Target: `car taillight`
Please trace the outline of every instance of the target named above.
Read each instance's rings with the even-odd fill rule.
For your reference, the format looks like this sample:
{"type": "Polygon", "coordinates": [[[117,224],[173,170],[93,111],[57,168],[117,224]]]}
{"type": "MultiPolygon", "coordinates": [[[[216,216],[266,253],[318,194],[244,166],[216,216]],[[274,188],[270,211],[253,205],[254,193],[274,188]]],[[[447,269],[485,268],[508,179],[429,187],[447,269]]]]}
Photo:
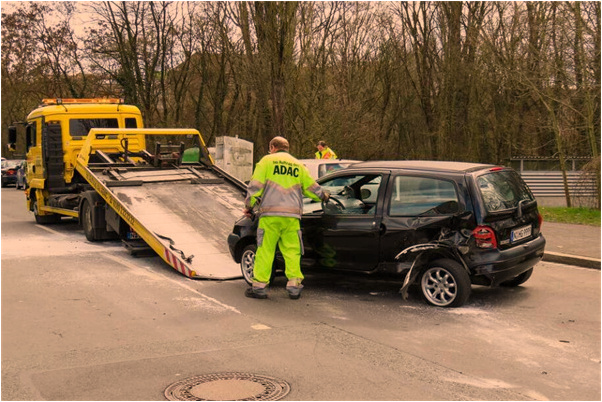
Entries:
{"type": "Polygon", "coordinates": [[[476,246],[480,248],[493,249],[497,248],[497,242],[494,230],[490,227],[486,226],[478,226],[473,230],[472,234],[475,239],[476,246]]]}
{"type": "Polygon", "coordinates": [[[544,221],[542,216],[539,212],[538,214],[538,220],[539,228],[540,232],[543,224],[543,220],[544,221]]]}
{"type": "Polygon", "coordinates": [[[11,175],[15,174],[15,170],[11,169],[10,169],[6,172],[10,175],[11,175]]]}

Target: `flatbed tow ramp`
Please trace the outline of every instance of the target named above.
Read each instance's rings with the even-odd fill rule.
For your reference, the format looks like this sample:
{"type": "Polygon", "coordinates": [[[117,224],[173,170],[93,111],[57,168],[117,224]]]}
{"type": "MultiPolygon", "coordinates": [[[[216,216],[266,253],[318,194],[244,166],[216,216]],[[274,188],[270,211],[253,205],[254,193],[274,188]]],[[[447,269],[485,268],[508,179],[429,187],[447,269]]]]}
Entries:
{"type": "MultiPolygon", "coordinates": [[[[123,147],[123,141],[129,137],[134,138],[135,134],[156,135],[179,135],[198,136],[199,145],[204,148],[204,143],[197,130],[171,129],[93,129],[88,136],[77,157],[76,169],[106,202],[135,232],[151,248],[170,266],[189,278],[226,280],[242,277],[239,266],[232,259],[228,250],[227,237],[234,223],[241,215],[244,203],[245,184],[214,165],[199,163],[181,163],[181,153],[179,160],[155,159],[155,167],[148,163],[148,159],[138,164],[140,152],[128,154],[118,160],[127,162],[115,162],[115,150],[123,147]],[[103,155],[103,161],[91,163],[90,155],[103,155]]],[[[129,148],[135,150],[135,144],[131,143],[129,148]]]]}

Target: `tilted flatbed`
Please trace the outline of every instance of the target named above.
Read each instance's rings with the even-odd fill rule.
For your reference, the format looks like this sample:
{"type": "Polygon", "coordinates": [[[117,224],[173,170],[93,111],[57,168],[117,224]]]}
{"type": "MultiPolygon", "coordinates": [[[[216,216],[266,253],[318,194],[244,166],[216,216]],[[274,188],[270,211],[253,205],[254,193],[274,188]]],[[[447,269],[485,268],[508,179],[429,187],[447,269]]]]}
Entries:
{"type": "MultiPolygon", "coordinates": [[[[160,166],[153,166],[137,156],[120,157],[131,162],[118,161],[110,157],[119,153],[117,144],[122,144],[124,139],[133,138],[141,134],[166,136],[177,135],[200,136],[197,130],[173,129],[92,129],[82,145],[75,168],[102,198],[110,209],[105,220],[110,223],[113,211],[131,227],[140,238],[168,264],[187,277],[202,279],[232,279],[241,277],[240,268],[229,256],[227,237],[235,220],[240,216],[243,207],[245,184],[215,166],[201,163],[187,163],[159,160],[160,166]],[[103,155],[103,160],[92,162],[91,155],[103,155]]],[[[81,216],[85,229],[87,217],[81,216]]]]}

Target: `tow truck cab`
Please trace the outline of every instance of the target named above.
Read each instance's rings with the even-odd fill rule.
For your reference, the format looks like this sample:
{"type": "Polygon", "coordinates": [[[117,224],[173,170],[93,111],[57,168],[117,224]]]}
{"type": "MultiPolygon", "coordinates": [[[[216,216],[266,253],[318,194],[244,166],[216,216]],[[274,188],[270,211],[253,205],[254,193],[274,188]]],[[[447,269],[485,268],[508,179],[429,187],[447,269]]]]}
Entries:
{"type": "MultiPolygon", "coordinates": [[[[85,182],[75,169],[77,156],[91,128],[143,128],[143,120],[140,110],[135,106],[123,104],[123,100],[113,98],[59,99],[43,99],[41,104],[28,115],[25,123],[25,141],[27,165],[26,175],[29,187],[26,191],[28,209],[40,216],[46,215],[42,207],[49,204],[49,198],[54,194],[80,192],[85,182]]],[[[16,128],[11,128],[9,142],[16,143],[16,128]]],[[[136,142],[141,148],[145,148],[145,136],[141,135],[136,142]]]]}

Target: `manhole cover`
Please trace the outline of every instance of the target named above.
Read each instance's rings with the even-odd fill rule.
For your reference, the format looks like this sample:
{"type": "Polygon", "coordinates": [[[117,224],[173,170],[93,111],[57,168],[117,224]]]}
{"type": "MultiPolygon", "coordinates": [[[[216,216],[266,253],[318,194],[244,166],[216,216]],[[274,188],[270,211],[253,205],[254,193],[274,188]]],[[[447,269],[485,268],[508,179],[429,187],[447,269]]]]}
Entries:
{"type": "Polygon", "coordinates": [[[290,385],[285,381],[275,378],[260,375],[245,373],[218,373],[192,377],[175,383],[169,386],[165,391],[165,395],[168,400],[175,401],[200,401],[205,400],[209,401],[244,400],[280,400],[290,392],[290,385]]]}

